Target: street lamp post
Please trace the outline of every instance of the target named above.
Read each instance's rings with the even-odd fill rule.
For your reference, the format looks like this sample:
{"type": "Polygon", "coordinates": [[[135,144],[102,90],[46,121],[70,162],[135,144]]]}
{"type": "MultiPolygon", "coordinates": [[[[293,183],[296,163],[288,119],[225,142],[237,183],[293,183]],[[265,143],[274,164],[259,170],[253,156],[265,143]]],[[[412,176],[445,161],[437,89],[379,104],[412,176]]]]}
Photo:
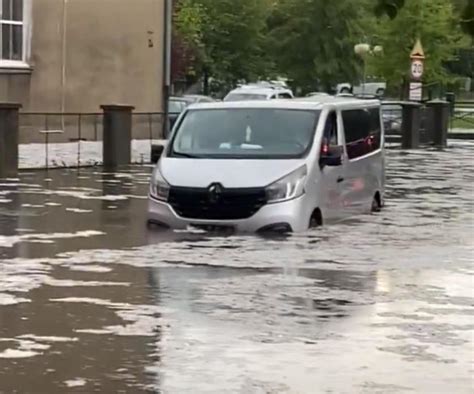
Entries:
{"type": "Polygon", "coordinates": [[[168,120],[169,114],[169,110],[168,105],[171,88],[171,68],[172,46],[172,26],[173,4],[173,0],[164,0],[164,36],[163,59],[163,72],[162,103],[163,115],[162,136],[166,139],[169,132],[169,124],[168,120]]]}
{"type": "Polygon", "coordinates": [[[377,55],[383,52],[383,47],[379,45],[372,47],[366,43],[359,43],[354,46],[354,51],[356,55],[360,56],[363,62],[363,77],[362,94],[365,95],[365,88],[367,75],[366,74],[366,60],[368,55],[377,55]]]}
{"type": "Polygon", "coordinates": [[[363,62],[363,79],[362,92],[363,96],[365,94],[366,74],[366,57],[368,53],[370,53],[371,49],[370,45],[365,43],[361,43],[354,46],[354,52],[359,56],[360,56],[363,62]]]}

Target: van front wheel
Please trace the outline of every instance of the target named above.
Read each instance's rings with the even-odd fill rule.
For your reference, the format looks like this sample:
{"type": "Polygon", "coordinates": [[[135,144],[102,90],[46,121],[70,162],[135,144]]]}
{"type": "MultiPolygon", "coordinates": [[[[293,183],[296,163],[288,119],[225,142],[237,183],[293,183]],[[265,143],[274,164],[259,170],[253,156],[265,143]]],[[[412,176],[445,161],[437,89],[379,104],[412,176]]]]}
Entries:
{"type": "Polygon", "coordinates": [[[382,207],[380,196],[379,193],[376,193],[373,198],[371,206],[371,213],[380,212],[382,207]]]}
{"type": "Polygon", "coordinates": [[[321,226],[322,226],[323,222],[322,214],[320,210],[319,209],[315,209],[312,214],[309,221],[309,228],[315,228],[321,226]]]}

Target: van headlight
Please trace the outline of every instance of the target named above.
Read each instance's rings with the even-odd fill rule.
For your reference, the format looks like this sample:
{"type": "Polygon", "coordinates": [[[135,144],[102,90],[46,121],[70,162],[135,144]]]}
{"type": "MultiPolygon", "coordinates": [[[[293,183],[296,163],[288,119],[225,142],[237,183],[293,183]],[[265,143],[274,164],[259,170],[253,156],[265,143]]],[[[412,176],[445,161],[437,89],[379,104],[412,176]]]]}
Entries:
{"type": "Polygon", "coordinates": [[[266,195],[268,203],[274,203],[286,201],[297,198],[305,193],[304,187],[307,175],[307,170],[306,166],[303,166],[289,174],[283,178],[277,181],[266,188],[266,195]]]}
{"type": "Polygon", "coordinates": [[[151,179],[150,193],[155,199],[163,201],[167,201],[169,195],[170,187],[169,185],[162,175],[157,166],[156,166],[151,179]]]}

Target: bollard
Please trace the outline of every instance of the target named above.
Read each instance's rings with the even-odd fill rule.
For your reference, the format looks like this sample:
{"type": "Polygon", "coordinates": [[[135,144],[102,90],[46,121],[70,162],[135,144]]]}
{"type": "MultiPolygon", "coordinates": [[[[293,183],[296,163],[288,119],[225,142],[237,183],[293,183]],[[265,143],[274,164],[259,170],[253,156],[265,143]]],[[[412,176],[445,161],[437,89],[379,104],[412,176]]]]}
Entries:
{"type": "Polygon", "coordinates": [[[447,92],[446,95],[446,100],[449,104],[450,110],[450,115],[453,116],[454,116],[456,103],[456,97],[455,93],[451,92],[447,92]]]}
{"type": "Polygon", "coordinates": [[[11,177],[16,177],[18,174],[18,154],[19,132],[19,110],[22,106],[20,104],[6,103],[0,103],[0,178],[11,177]]]}
{"type": "Polygon", "coordinates": [[[421,115],[421,105],[417,103],[411,102],[403,102],[402,105],[402,123],[401,127],[402,137],[402,149],[415,149],[419,147],[420,141],[421,115]]]}
{"type": "Polygon", "coordinates": [[[132,112],[134,107],[126,105],[104,105],[100,107],[103,111],[103,159],[104,167],[111,168],[115,168],[122,165],[126,165],[130,164],[131,160],[132,112]]]}
{"type": "Polygon", "coordinates": [[[427,107],[431,109],[431,121],[430,123],[432,128],[431,132],[433,145],[440,147],[447,147],[447,140],[449,124],[450,114],[450,103],[446,101],[440,100],[435,100],[427,103],[427,107]]]}

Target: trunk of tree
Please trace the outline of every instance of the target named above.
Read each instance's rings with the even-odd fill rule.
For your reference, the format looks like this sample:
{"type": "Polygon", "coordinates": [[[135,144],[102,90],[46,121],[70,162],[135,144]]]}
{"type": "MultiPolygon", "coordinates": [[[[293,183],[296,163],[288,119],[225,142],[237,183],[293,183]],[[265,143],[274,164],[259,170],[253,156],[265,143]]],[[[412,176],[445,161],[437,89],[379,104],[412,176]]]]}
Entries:
{"type": "Polygon", "coordinates": [[[208,68],[204,68],[203,73],[203,93],[204,95],[208,95],[210,94],[209,89],[209,73],[207,69],[208,68]]]}

